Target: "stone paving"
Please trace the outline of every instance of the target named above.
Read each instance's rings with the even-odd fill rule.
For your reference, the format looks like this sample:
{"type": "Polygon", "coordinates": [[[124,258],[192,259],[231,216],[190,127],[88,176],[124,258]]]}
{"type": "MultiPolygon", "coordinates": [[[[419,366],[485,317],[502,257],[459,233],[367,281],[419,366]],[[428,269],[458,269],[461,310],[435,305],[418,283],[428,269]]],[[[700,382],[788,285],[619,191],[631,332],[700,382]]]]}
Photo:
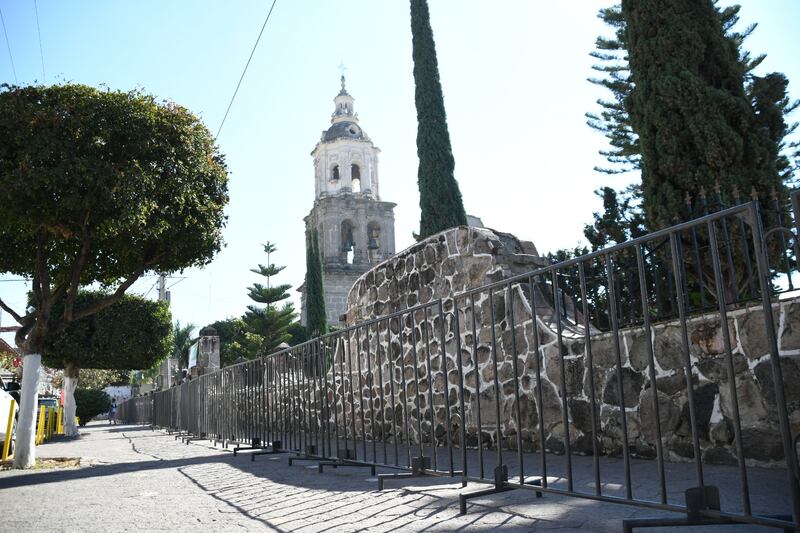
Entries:
{"type": "MultiPolygon", "coordinates": [[[[466,489],[448,479],[417,480],[401,487],[396,483],[388,483],[385,491],[377,492],[377,480],[364,468],[337,468],[318,475],[315,463],[287,466],[287,454],[258,457],[252,462],[244,451],[238,458],[204,440],[187,446],[169,435],[135,426],[89,425],[79,440],[48,443],[38,448],[40,457],[81,456],[82,467],[43,471],[0,471],[0,500],[3,504],[2,531],[169,531],[184,530],[348,532],[375,531],[487,531],[501,528],[505,531],[621,531],[621,518],[658,516],[654,511],[547,494],[541,499],[535,499],[530,491],[514,491],[470,501],[467,516],[458,515],[458,494],[466,489]]],[[[690,530],[732,532],[777,530],[747,526],[728,526],[690,530]]],[[[484,489],[484,485],[470,484],[467,490],[484,489]]],[[[646,531],[681,531],[677,529],[651,529],[646,531]]]]}

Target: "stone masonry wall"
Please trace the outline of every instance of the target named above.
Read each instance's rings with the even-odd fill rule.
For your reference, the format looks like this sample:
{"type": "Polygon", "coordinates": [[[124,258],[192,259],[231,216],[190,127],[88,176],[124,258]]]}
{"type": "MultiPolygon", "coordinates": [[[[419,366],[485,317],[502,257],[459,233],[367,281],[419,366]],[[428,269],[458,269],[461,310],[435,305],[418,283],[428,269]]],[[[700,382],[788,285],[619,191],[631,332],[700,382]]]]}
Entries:
{"type": "MultiPolygon", "coordinates": [[[[564,320],[562,346],[557,346],[555,314],[543,293],[534,288],[535,320],[531,312],[531,298],[526,285],[476,293],[473,302],[453,295],[545,265],[532,244],[489,229],[460,227],[433,236],[371,269],[356,282],[348,297],[348,326],[442,298],[445,315],[443,329],[436,309],[404,315],[403,321],[376,324],[374,331],[353,338],[353,350],[348,360],[343,349],[336,349],[335,364],[350,369],[331,378],[342,399],[336,412],[355,410],[345,394],[359,364],[377,410],[375,421],[363,419],[368,434],[379,437],[395,431],[412,440],[443,440],[450,414],[450,438],[459,443],[461,423],[464,419],[468,445],[476,445],[479,438],[489,447],[500,443],[513,449],[520,442],[525,450],[545,448],[556,453],[564,452],[564,404],[572,453],[593,453],[591,392],[594,388],[598,444],[602,454],[619,455],[623,441],[618,381],[621,377],[628,444],[633,456],[654,457],[656,437],[655,406],[657,401],[666,458],[678,461],[693,458],[685,372],[681,352],[681,327],[676,321],[653,325],[655,388],[651,382],[646,338],[643,328],[622,329],[619,336],[620,360],[618,365],[613,334],[590,331],[591,368],[583,330],[564,320]],[[464,381],[464,414],[459,409],[455,316],[458,320],[464,381]],[[402,423],[405,415],[415,415],[418,401],[423,433],[402,423]],[[471,303],[474,303],[476,330],[473,338],[471,303]],[[445,340],[444,355],[438,341],[443,330],[445,340]],[[514,348],[517,354],[517,373],[514,377],[514,348]],[[520,396],[516,405],[515,382],[520,396]],[[491,354],[494,343],[497,364],[491,354]]],[[[728,316],[735,374],[734,380],[741,418],[744,454],[749,464],[782,464],[783,458],[767,337],[760,305],[730,311],[728,316]]],[[[725,465],[736,461],[732,415],[732,397],[719,315],[693,316],[688,322],[694,396],[703,461],[725,465]]],[[[800,298],[773,303],[788,406],[795,433],[800,426],[800,298]]]]}

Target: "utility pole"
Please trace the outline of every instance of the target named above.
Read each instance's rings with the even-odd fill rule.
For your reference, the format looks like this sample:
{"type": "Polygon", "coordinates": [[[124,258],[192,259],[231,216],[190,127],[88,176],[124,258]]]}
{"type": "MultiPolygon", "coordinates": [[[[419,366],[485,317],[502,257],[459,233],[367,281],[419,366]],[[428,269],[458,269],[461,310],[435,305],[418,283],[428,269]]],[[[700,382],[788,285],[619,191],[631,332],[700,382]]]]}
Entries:
{"type": "Polygon", "coordinates": [[[166,278],[165,274],[160,274],[158,284],[159,285],[158,292],[158,301],[166,301],[168,300],[166,288],[166,278]]]}
{"type": "MultiPolygon", "coordinates": [[[[170,387],[171,373],[172,372],[169,356],[161,364],[159,384],[162,390],[170,387]]],[[[163,273],[159,275],[158,284],[158,301],[169,301],[169,296],[166,290],[166,277],[163,273]]]]}

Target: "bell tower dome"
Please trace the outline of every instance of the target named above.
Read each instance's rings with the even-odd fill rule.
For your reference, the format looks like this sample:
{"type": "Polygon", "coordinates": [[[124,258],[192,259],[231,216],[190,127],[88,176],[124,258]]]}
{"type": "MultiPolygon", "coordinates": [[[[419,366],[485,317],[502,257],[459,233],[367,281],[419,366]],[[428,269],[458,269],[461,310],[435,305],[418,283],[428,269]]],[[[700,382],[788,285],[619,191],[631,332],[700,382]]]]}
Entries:
{"type": "Polygon", "coordinates": [[[316,181],[315,194],[317,199],[330,195],[353,194],[379,199],[378,174],[378,156],[381,150],[375,146],[359,124],[358,116],[354,111],[354,99],[345,88],[345,76],[341,76],[341,92],[334,98],[335,108],[331,116],[331,126],[322,133],[320,141],[313,151],[316,181]]]}
{"type": "MultiPolygon", "coordinates": [[[[340,325],[339,317],[344,313],[348,292],[357,278],[376,264],[392,256],[395,252],[393,203],[380,201],[378,165],[380,151],[362,128],[354,108],[355,99],[347,92],[345,76],[341,75],[341,89],[334,99],[335,107],[330,119],[331,125],[321,133],[321,137],[311,154],[313,158],[315,185],[314,205],[305,220],[307,238],[313,228],[317,228],[323,271],[323,280],[328,320],[331,325],[340,325]]],[[[301,323],[306,324],[305,287],[301,285],[301,323]]]]}

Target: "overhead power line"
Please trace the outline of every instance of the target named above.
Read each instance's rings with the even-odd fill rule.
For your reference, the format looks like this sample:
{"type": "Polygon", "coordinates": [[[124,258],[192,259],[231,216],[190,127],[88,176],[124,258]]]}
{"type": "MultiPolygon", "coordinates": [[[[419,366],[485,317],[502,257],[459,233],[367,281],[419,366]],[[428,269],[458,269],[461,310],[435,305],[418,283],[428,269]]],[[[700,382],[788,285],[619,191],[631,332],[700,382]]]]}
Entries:
{"type": "Polygon", "coordinates": [[[2,24],[6,42],[12,70],[15,82],[18,83],[18,81],[15,69],[12,52],[11,51],[10,44],[7,33],[3,15],[0,8],[0,21],[2,24]]]}
{"type": "Polygon", "coordinates": [[[235,90],[219,127],[215,137],[216,139],[218,137],[225,122],[242,82],[257,47],[275,6],[277,0],[273,0],[272,4],[267,15],[257,38],[251,52],[235,90]]]}
{"type": "Polygon", "coordinates": [[[43,78],[42,82],[46,84],[46,78],[44,62],[43,55],[42,41],[41,36],[41,32],[39,20],[38,7],[38,0],[34,0],[35,10],[36,15],[37,31],[39,44],[41,64],[42,68],[43,78]]]}

